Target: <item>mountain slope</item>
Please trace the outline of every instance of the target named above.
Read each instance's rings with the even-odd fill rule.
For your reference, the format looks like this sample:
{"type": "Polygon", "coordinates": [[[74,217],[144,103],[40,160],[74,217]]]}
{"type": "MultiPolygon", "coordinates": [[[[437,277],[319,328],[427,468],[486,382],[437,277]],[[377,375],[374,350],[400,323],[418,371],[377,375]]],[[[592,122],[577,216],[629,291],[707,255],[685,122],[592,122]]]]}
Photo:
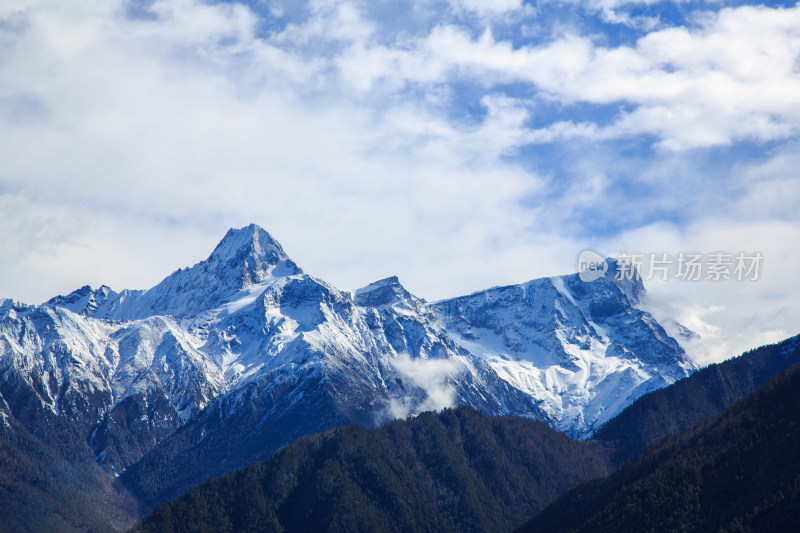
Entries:
{"type": "Polygon", "coordinates": [[[98,465],[90,448],[86,444],[85,437],[69,420],[35,404],[24,406],[28,416],[35,421],[26,427],[8,413],[14,407],[23,407],[16,397],[6,398],[0,397],[2,420],[0,427],[0,505],[1,509],[0,531],[48,531],[69,532],[92,531],[101,532],[118,530],[132,526],[138,512],[137,504],[119,483],[98,465]]]}
{"type": "Polygon", "coordinates": [[[193,488],[187,495],[155,510],[136,531],[249,531],[256,527],[264,531],[504,531],[575,483],[605,473],[607,466],[590,444],[572,440],[535,421],[507,417],[491,418],[464,407],[435,414],[429,413],[368,430],[352,425],[309,437],[283,448],[266,462],[256,464],[193,488]]]}
{"type": "MultiPolygon", "coordinates": [[[[546,420],[532,399],[498,379],[491,369],[452,342],[429,318],[429,310],[401,314],[390,307],[365,307],[357,305],[350,295],[304,275],[271,284],[250,306],[230,316],[217,316],[208,322],[208,344],[222,345],[226,338],[236,339],[237,352],[221,355],[229,366],[224,372],[240,382],[126,471],[122,478],[146,508],[177,496],[199,482],[257,460],[265,460],[273,450],[301,436],[350,422],[370,426],[406,414],[453,404],[470,405],[490,414],[513,413],[546,420]],[[271,335],[252,334],[272,328],[271,335]]],[[[414,302],[400,302],[400,307],[414,302]]]]}
{"type": "Polygon", "coordinates": [[[577,274],[534,280],[524,284],[490,289],[470,295],[436,303],[433,307],[441,318],[451,338],[472,352],[483,357],[499,376],[513,386],[540,400],[542,409],[554,420],[556,428],[578,437],[587,437],[641,395],[668,385],[690,374],[695,368],[676,340],[670,337],[650,314],[637,307],[644,288],[640,279],[627,279],[618,271],[616,261],[609,260],[611,265],[605,276],[591,283],[583,282],[577,274]]]}
{"type": "Polygon", "coordinates": [[[775,344],[760,347],[718,364],[713,364],[670,386],[651,393],[640,398],[601,428],[593,437],[593,441],[606,443],[615,452],[615,463],[619,464],[632,458],[648,444],[656,443],[664,437],[677,434],[718,415],[737,401],[742,399],[773,376],[779,374],[800,361],[800,335],[775,344]]]}
{"type": "Polygon", "coordinates": [[[59,307],[12,305],[8,304],[0,309],[0,392],[9,405],[8,415],[28,429],[37,424],[41,409],[62,418],[85,438],[100,463],[115,471],[121,471],[203,408],[208,401],[220,393],[223,378],[198,350],[177,322],[169,317],[155,317],[133,322],[114,323],[86,318],[59,307]]]}
{"type": "Polygon", "coordinates": [[[589,483],[571,491],[519,530],[541,533],[565,531],[681,531],[690,532],[721,531],[794,531],[800,521],[800,413],[800,365],[795,365],[709,423],[696,427],[647,450],[610,477],[589,483]]]}
{"type": "MultiPolygon", "coordinates": [[[[370,517],[364,528],[395,530],[437,530],[456,526],[441,523],[440,512],[427,508],[417,513],[412,525],[408,513],[390,510],[405,508],[379,491],[388,476],[367,475],[355,467],[386,460],[378,470],[395,472],[396,468],[390,457],[418,457],[404,449],[408,441],[389,431],[391,424],[367,435],[393,435],[387,441],[362,438],[361,430],[350,427],[305,439],[284,449],[267,462],[204,484],[186,496],[161,508],[148,518],[143,529],[154,528],[179,531],[181,525],[226,519],[234,530],[247,527],[236,518],[254,519],[252,514],[239,514],[239,501],[281,501],[258,515],[259,523],[271,524],[269,531],[315,529],[338,520],[338,512],[370,517]],[[338,467],[336,477],[353,501],[368,502],[354,510],[352,501],[342,501],[337,494],[326,492],[321,487],[333,482],[306,468],[303,475],[285,469],[287,461],[275,457],[298,457],[319,467],[329,459],[350,465],[350,469],[338,467]],[[288,488],[282,482],[275,465],[282,465],[284,475],[288,472],[302,480],[288,488]],[[209,516],[203,507],[212,503],[223,510],[209,516]],[[309,515],[292,513],[298,507],[315,510],[309,515]],[[335,440],[340,437],[347,443],[358,442],[358,446],[346,446],[335,440]],[[338,443],[324,447],[322,441],[338,443]],[[375,452],[381,460],[370,457],[375,452]]],[[[569,473],[575,449],[580,449],[605,469],[615,469],[636,446],[643,446],[651,439],[676,434],[680,425],[700,423],[753,390],[756,386],[800,360],[800,335],[777,344],[763,347],[697,373],[668,387],[644,396],[601,429],[590,441],[571,442],[556,456],[536,456],[557,471],[569,473]]],[[[538,508],[550,493],[524,485],[509,484],[499,504],[496,493],[469,500],[463,512],[482,517],[488,507],[503,510],[512,502],[516,515],[523,516],[525,509],[538,508]]],[[[487,444],[483,431],[460,432],[459,444],[465,449],[486,451],[483,467],[491,469],[491,480],[519,479],[512,473],[501,470],[515,444],[501,443],[502,453],[496,450],[497,443],[487,444]]],[[[431,485],[428,466],[414,469],[403,479],[403,502],[427,501],[424,496],[431,485]]],[[[561,482],[556,474],[537,471],[536,481],[551,488],[561,482]]],[[[539,437],[525,444],[530,451],[538,449],[549,433],[544,430],[539,437]]],[[[502,530],[501,522],[494,518],[485,523],[475,519],[486,530],[502,530]]],[[[496,429],[498,423],[526,425],[527,421],[504,418],[488,421],[496,429]]],[[[525,465],[529,459],[514,459],[515,465],[525,465]]],[[[568,511],[555,512],[557,522],[568,511]]],[[[418,425],[425,416],[405,423],[418,425]]],[[[455,413],[460,416],[469,412],[459,408],[455,413]]],[[[354,526],[341,528],[348,531],[359,530],[354,526]]],[[[458,486],[470,484],[461,478],[458,486]]]]}

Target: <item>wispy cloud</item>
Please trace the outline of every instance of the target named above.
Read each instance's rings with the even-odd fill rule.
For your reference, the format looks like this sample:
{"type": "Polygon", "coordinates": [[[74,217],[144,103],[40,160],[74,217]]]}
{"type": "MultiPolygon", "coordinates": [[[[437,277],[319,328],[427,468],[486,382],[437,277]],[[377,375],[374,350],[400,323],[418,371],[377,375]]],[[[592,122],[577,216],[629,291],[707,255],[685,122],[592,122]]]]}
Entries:
{"type": "Polygon", "coordinates": [[[392,363],[399,376],[411,386],[419,389],[424,397],[417,399],[407,394],[400,399],[391,399],[386,415],[391,418],[404,418],[409,415],[431,410],[435,411],[454,406],[455,398],[455,391],[451,384],[452,380],[461,369],[458,362],[448,359],[420,358],[413,358],[404,352],[392,358],[392,363]]]}

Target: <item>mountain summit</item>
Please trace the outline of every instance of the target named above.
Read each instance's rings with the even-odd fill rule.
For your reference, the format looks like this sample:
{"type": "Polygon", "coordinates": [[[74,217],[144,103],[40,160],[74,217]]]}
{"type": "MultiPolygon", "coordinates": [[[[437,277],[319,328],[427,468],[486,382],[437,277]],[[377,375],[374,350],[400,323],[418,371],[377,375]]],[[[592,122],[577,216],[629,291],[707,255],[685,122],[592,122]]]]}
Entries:
{"type": "Polygon", "coordinates": [[[0,395],[9,401],[8,419],[29,411],[33,422],[44,415],[82,421],[78,433],[103,468],[118,474],[146,508],[180,494],[202,480],[259,459],[300,436],[349,422],[371,425],[449,406],[464,405],[491,415],[511,414],[539,420],[574,437],[587,437],[641,395],[688,375],[694,368],[679,344],[638,303],[643,286],[608,276],[587,284],[574,275],[539,279],[433,303],[411,294],[394,276],[379,280],[352,294],[302,272],[270,234],[256,225],[229,230],[206,260],[176,271],[148,291],[82,288],[37,307],[0,306],[0,395]]]}
{"type": "Polygon", "coordinates": [[[212,281],[225,284],[231,289],[239,290],[273,277],[302,274],[302,270],[287,256],[279,242],[260,226],[252,224],[244,228],[229,230],[214,250],[208,259],[192,268],[202,267],[202,273],[211,273],[212,281]]]}
{"type": "Polygon", "coordinates": [[[178,317],[191,317],[229,302],[239,291],[275,278],[302,274],[302,270],[288,257],[279,243],[267,231],[254,224],[243,228],[229,230],[208,258],[187,269],[180,269],[152,288],[142,293],[128,295],[121,303],[124,310],[120,318],[141,318],[154,315],[170,315],[178,317]]]}
{"type": "Polygon", "coordinates": [[[148,290],[124,290],[118,293],[105,286],[95,290],[87,285],[66,296],[58,296],[45,303],[49,306],[61,306],[83,315],[114,320],[133,320],[159,315],[169,315],[182,318],[195,316],[228,302],[241,291],[276,278],[302,274],[302,270],[289,258],[278,241],[258,225],[252,224],[243,228],[229,230],[208,258],[190,267],[178,270],[148,290]]]}

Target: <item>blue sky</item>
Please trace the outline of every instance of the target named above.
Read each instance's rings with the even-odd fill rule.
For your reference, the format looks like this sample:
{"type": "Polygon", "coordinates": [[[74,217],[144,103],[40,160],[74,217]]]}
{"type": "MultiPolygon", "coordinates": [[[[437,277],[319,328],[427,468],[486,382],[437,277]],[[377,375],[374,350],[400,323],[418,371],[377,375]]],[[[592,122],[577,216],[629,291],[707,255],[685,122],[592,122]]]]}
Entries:
{"type": "Polygon", "coordinates": [[[109,1],[7,0],[0,8],[0,296],[36,303],[86,284],[146,289],[174,270],[203,259],[229,227],[256,222],[271,231],[305,270],[348,290],[395,273],[415,293],[432,300],[574,270],[577,254],[586,246],[606,252],[762,251],[764,276],[756,283],[667,283],[650,287],[653,312],[677,318],[704,335],[692,352],[700,362],[722,359],[749,347],[797,333],[800,254],[798,128],[800,124],[800,7],[787,3],[546,0],[531,4],[520,0],[314,1],[109,1]]]}

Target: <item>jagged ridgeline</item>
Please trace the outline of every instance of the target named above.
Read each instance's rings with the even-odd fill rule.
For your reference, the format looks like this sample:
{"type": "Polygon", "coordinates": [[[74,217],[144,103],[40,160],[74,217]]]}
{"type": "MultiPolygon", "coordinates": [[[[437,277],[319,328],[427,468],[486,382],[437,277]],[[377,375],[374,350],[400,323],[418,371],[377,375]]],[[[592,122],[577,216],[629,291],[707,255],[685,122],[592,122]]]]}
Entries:
{"type": "Polygon", "coordinates": [[[203,480],[268,457],[272,451],[305,435],[350,422],[368,427],[428,410],[463,405],[490,415],[515,415],[539,421],[571,436],[586,437],[644,393],[664,387],[695,370],[680,345],[640,306],[644,288],[640,281],[616,279],[614,267],[600,280],[585,284],[575,275],[540,279],[434,303],[412,295],[392,276],[350,293],[302,272],[270,234],[255,225],[229,231],[206,260],[175,272],[147,291],[85,287],[36,307],[5,300],[0,305],[0,418],[5,428],[18,427],[45,441],[50,430],[41,420],[59,420],[72,430],[96,464],[125,483],[145,511],[182,493],[203,480]]]}

